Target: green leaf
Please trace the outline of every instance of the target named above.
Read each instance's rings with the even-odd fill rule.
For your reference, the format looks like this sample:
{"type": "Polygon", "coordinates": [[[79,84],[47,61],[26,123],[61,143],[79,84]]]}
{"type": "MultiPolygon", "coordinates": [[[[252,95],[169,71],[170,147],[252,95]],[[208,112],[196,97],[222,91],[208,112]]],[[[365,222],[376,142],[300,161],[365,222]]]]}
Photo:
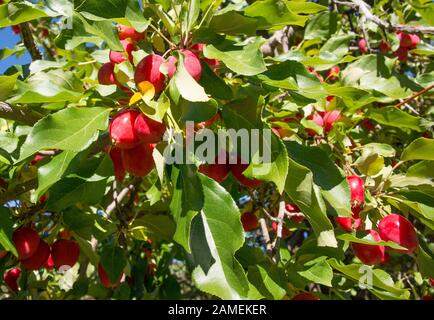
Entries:
{"type": "Polygon", "coordinates": [[[162,215],[158,215],[148,214],[143,217],[136,219],[132,225],[130,229],[137,239],[145,240],[148,236],[154,239],[172,240],[175,230],[175,226],[172,219],[168,216],[162,215]]]}
{"type": "Polygon", "coordinates": [[[255,41],[238,49],[241,47],[218,48],[213,45],[209,45],[205,47],[204,52],[205,57],[211,59],[216,59],[221,61],[231,70],[241,75],[252,76],[264,72],[266,68],[260,49],[262,42],[261,38],[256,38],[255,41]]]}
{"type": "Polygon", "coordinates": [[[16,249],[13,243],[12,242],[13,224],[11,211],[7,208],[2,206],[0,206],[0,248],[4,249],[4,250],[12,252],[17,258],[18,255],[16,249]]]}
{"type": "MultiPolygon", "coordinates": [[[[342,71],[341,80],[346,86],[353,86],[363,90],[370,90],[382,93],[393,100],[398,99],[403,99],[411,95],[413,91],[418,91],[423,89],[413,84],[409,87],[409,82],[404,80],[392,73],[393,65],[394,60],[388,58],[382,55],[370,55],[365,55],[355,62],[349,65],[342,71]]],[[[385,110],[382,108],[378,110],[385,110]]]]}
{"type": "Polygon", "coordinates": [[[369,176],[374,176],[378,174],[384,167],[384,158],[377,153],[373,151],[367,149],[363,149],[362,154],[354,163],[360,171],[362,173],[369,176]]]}
{"type": "Polygon", "coordinates": [[[178,121],[183,124],[187,121],[192,121],[197,122],[206,121],[212,118],[216,113],[218,109],[218,104],[213,98],[207,102],[192,102],[185,100],[181,100],[180,104],[181,114],[178,121]]]}
{"type": "Polygon", "coordinates": [[[186,19],[184,20],[185,26],[184,31],[188,34],[192,29],[199,17],[200,11],[200,0],[188,0],[187,2],[186,19]]]}
{"type": "Polygon", "coordinates": [[[434,160],[434,140],[426,138],[418,138],[412,142],[405,148],[401,156],[401,161],[416,160],[434,160]]]}
{"type": "Polygon", "coordinates": [[[326,39],[336,32],[338,18],[336,12],[325,11],[315,15],[307,25],[305,30],[304,39],[308,40],[309,39],[316,39],[314,38],[326,39]]]}
{"type": "MultiPolygon", "coordinates": [[[[345,34],[347,35],[335,36],[327,40],[327,41],[321,48],[319,53],[320,57],[323,56],[331,54],[334,56],[333,59],[337,60],[337,59],[341,58],[346,54],[348,53],[350,41],[354,38],[354,34],[345,34]]],[[[331,57],[327,57],[330,61],[331,57]]]]}
{"type": "MultiPolygon", "coordinates": [[[[407,289],[402,289],[395,287],[392,278],[387,273],[380,269],[373,269],[371,266],[372,274],[372,281],[373,289],[381,289],[393,294],[398,298],[403,299],[408,299],[409,293],[407,289]]],[[[365,265],[358,264],[354,264],[346,265],[342,262],[335,259],[329,259],[328,262],[333,268],[340,272],[346,277],[354,281],[358,282],[362,277],[366,275],[366,271],[365,271],[360,268],[366,268],[365,265]]]]}
{"type": "Polygon", "coordinates": [[[412,177],[429,178],[433,178],[434,176],[434,161],[420,161],[412,166],[408,169],[406,175],[412,177]]]}
{"type": "MultiPolygon", "coordinates": [[[[278,30],[288,25],[295,25],[303,27],[308,19],[308,16],[303,15],[299,15],[293,12],[288,8],[287,4],[291,2],[283,0],[263,0],[261,1],[256,1],[245,9],[244,10],[245,15],[250,17],[259,18],[258,23],[257,29],[264,30],[268,30],[269,29],[274,30],[278,30]]],[[[303,8],[299,7],[299,11],[303,8]]]]}
{"type": "Polygon", "coordinates": [[[15,73],[14,75],[8,76],[0,75],[0,101],[4,101],[8,99],[14,88],[18,77],[20,73],[15,73]]]}
{"type": "Polygon", "coordinates": [[[19,142],[19,138],[13,133],[9,132],[0,132],[0,149],[2,149],[8,153],[11,154],[15,151],[17,147],[19,142]]]}
{"type": "Polygon", "coordinates": [[[89,259],[90,263],[94,266],[97,267],[99,262],[99,258],[98,256],[93,250],[91,243],[76,234],[74,234],[74,238],[78,243],[80,247],[80,251],[84,253],[89,259]]]}
{"type": "Polygon", "coordinates": [[[183,62],[184,61],[182,56],[180,53],[177,65],[177,69],[175,74],[173,80],[181,96],[185,99],[189,101],[196,102],[206,102],[210,100],[203,87],[201,87],[189,73],[186,69],[183,62]]]}
{"type": "Polygon", "coordinates": [[[27,2],[11,2],[7,4],[0,5],[0,28],[18,24],[25,22],[30,21],[48,16],[47,12],[39,6],[26,1],[27,2]]]}
{"type": "Polygon", "coordinates": [[[288,157],[287,152],[282,140],[280,139],[274,134],[270,132],[271,136],[271,145],[265,143],[263,146],[263,150],[261,153],[271,155],[271,162],[267,163],[258,163],[259,151],[254,155],[251,164],[244,173],[246,177],[255,178],[263,181],[274,182],[278,189],[279,193],[283,193],[288,173],[288,157]]]}
{"type": "Polygon", "coordinates": [[[313,173],[307,168],[293,160],[290,155],[289,166],[290,178],[286,179],[285,191],[291,199],[300,209],[304,213],[311,224],[314,232],[317,237],[318,246],[323,247],[337,247],[337,242],[334,235],[333,226],[328,218],[326,214],[326,207],[320,193],[319,187],[314,184],[313,177],[313,173]]]}
{"type": "Polygon", "coordinates": [[[405,248],[401,246],[400,246],[394,242],[390,241],[376,241],[372,239],[369,234],[367,237],[363,238],[358,238],[354,235],[352,234],[347,233],[339,235],[335,238],[342,240],[357,243],[371,245],[377,245],[386,246],[394,249],[401,250],[405,250],[405,248]]]}
{"type": "Polygon", "coordinates": [[[231,89],[225,82],[222,78],[216,75],[214,71],[213,72],[207,63],[202,61],[202,73],[201,78],[199,82],[201,86],[205,89],[205,92],[214,98],[227,100],[231,99],[233,95],[231,89]]]}
{"type": "Polygon", "coordinates": [[[253,36],[256,32],[257,23],[257,19],[247,17],[238,12],[234,11],[230,11],[220,14],[215,14],[211,20],[209,26],[210,29],[217,33],[223,33],[229,35],[249,35],[253,36]]]}
{"type": "Polygon", "coordinates": [[[263,82],[268,85],[279,88],[291,90],[297,90],[302,95],[303,91],[299,89],[311,89],[309,93],[309,98],[325,98],[326,94],[320,86],[320,83],[317,77],[308,72],[304,65],[296,61],[288,60],[288,61],[270,66],[267,71],[257,77],[263,82]]]}
{"type": "Polygon", "coordinates": [[[106,219],[95,213],[85,212],[78,209],[74,207],[65,210],[62,216],[63,217],[63,221],[67,227],[77,235],[86,240],[89,241],[94,237],[99,240],[104,240],[109,236],[117,231],[117,227],[113,222],[106,219]]]}
{"type": "Polygon", "coordinates": [[[36,123],[23,145],[21,151],[20,157],[18,161],[22,161],[36,152],[45,149],[56,149],[79,152],[87,148],[93,142],[98,138],[98,131],[106,130],[108,126],[108,118],[110,109],[104,108],[84,108],[70,107],[53,114],[47,116],[36,123]]]}
{"type": "Polygon", "coordinates": [[[77,153],[72,151],[65,151],[54,157],[51,161],[44,165],[38,168],[38,187],[35,193],[35,198],[37,199],[51,187],[55,183],[63,177],[71,162],[73,160],[77,153]]]}
{"type": "Polygon", "coordinates": [[[373,152],[384,157],[394,157],[396,153],[395,149],[390,145],[381,143],[369,143],[359,147],[363,150],[368,150],[373,152]]]}
{"type": "Polygon", "coordinates": [[[122,248],[114,246],[107,246],[103,248],[100,257],[100,261],[104,269],[107,273],[109,278],[112,283],[116,283],[120,275],[123,271],[127,263],[125,252],[122,248]]]}
{"type": "Polygon", "coordinates": [[[190,235],[191,223],[193,219],[202,208],[204,199],[202,187],[196,175],[195,176],[193,166],[185,167],[184,166],[179,169],[174,166],[172,173],[172,179],[174,187],[172,199],[170,206],[171,212],[172,215],[176,224],[176,230],[173,239],[181,245],[187,252],[191,252],[190,243],[190,235]],[[195,190],[195,192],[190,192],[190,190],[195,190]]]}
{"type": "Polygon", "coordinates": [[[434,279],[434,255],[431,251],[426,244],[422,243],[419,247],[417,254],[416,260],[419,270],[424,277],[434,279]]]}
{"type": "Polygon", "coordinates": [[[324,257],[315,260],[319,260],[312,265],[311,263],[305,264],[311,266],[311,267],[303,271],[299,271],[298,274],[311,281],[315,283],[321,284],[332,288],[333,271],[332,269],[324,257]]]}
{"type": "Polygon", "coordinates": [[[248,267],[248,274],[247,274],[249,282],[259,291],[261,295],[268,299],[281,300],[286,294],[286,290],[283,288],[286,286],[286,282],[282,273],[275,265],[269,263],[269,266],[252,265],[248,267]]]}
{"type": "Polygon", "coordinates": [[[234,257],[236,251],[241,248],[244,242],[244,234],[241,224],[239,211],[235,203],[226,190],[213,180],[199,173],[204,193],[204,205],[200,215],[202,219],[204,232],[209,249],[212,256],[215,261],[206,273],[201,266],[197,266],[193,272],[193,280],[196,286],[201,290],[214,295],[223,299],[239,299],[246,298],[249,290],[247,278],[241,265],[234,257]]]}
{"type": "Polygon", "coordinates": [[[121,18],[125,17],[125,12],[127,7],[128,1],[124,0],[116,0],[104,1],[104,2],[96,0],[78,0],[74,2],[76,11],[89,13],[97,17],[105,18],[109,19],[114,18],[121,18]]]}
{"type": "Polygon", "coordinates": [[[351,216],[350,199],[350,192],[347,180],[342,171],[329,159],[327,154],[321,149],[317,147],[306,147],[295,142],[286,143],[288,154],[290,158],[311,171],[313,175],[313,183],[321,188],[321,193],[324,197],[336,211],[341,216],[351,216]]]}
{"type": "Polygon", "coordinates": [[[366,117],[372,119],[381,124],[398,128],[406,129],[410,129],[419,132],[425,131],[421,126],[422,122],[421,118],[410,115],[403,111],[392,106],[388,107],[376,108],[369,108],[366,114],[366,117]]]}
{"type": "Polygon", "coordinates": [[[106,156],[101,159],[96,159],[88,160],[82,167],[78,169],[76,173],[69,175],[55,184],[53,186],[50,190],[50,196],[47,205],[47,210],[59,211],[79,203],[90,204],[94,204],[101,200],[105,193],[107,180],[113,173],[113,166],[109,156],[106,156]]]}
{"type": "Polygon", "coordinates": [[[29,104],[55,102],[75,102],[83,97],[83,92],[82,83],[76,78],[72,72],[65,71],[61,69],[56,69],[45,72],[39,72],[30,76],[25,82],[17,81],[17,91],[16,95],[9,99],[8,102],[14,104],[20,103],[29,104]]]}

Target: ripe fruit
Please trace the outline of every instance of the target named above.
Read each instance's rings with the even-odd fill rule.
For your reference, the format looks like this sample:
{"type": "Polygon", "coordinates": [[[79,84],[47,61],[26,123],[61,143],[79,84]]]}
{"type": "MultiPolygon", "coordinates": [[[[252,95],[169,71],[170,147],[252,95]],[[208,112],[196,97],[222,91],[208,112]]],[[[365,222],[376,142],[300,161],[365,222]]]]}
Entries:
{"type": "Polygon", "coordinates": [[[130,39],[133,41],[139,41],[143,39],[145,34],[137,32],[133,27],[131,27],[124,25],[120,24],[116,27],[118,27],[118,35],[120,40],[130,39]]]}
{"type": "Polygon", "coordinates": [[[335,219],[340,228],[345,231],[350,232],[360,229],[362,226],[362,220],[361,220],[359,215],[360,209],[357,207],[353,208],[352,209],[352,217],[336,217],[335,219]]]}
{"type": "MultiPolygon", "coordinates": [[[[323,127],[324,127],[324,121],[323,117],[319,114],[315,112],[316,113],[314,113],[307,117],[307,120],[310,120],[316,123],[318,126],[323,127]]],[[[316,131],[315,131],[311,129],[306,129],[306,131],[309,135],[313,136],[317,135],[316,131]]]]}
{"type": "Polygon", "coordinates": [[[432,279],[430,278],[429,280],[432,286],[434,286],[434,279],[432,279]]]}
{"type": "Polygon", "coordinates": [[[36,251],[30,258],[23,260],[21,260],[21,262],[27,270],[37,270],[41,268],[46,264],[48,259],[50,255],[50,248],[48,244],[44,241],[42,240],[41,239],[38,247],[36,251]]]}
{"type": "Polygon", "coordinates": [[[143,144],[143,143],[134,148],[122,151],[122,160],[126,171],[132,175],[140,177],[148,175],[154,167],[154,162],[152,154],[154,149],[155,145],[151,144],[143,144]]]}
{"type": "Polygon", "coordinates": [[[341,114],[339,110],[334,110],[330,112],[326,112],[323,117],[324,125],[324,130],[325,132],[329,132],[331,130],[334,123],[339,121],[341,116],[341,114]]]}
{"type": "Polygon", "coordinates": [[[63,230],[58,233],[58,237],[61,239],[63,239],[67,240],[71,239],[72,236],[71,231],[67,230],[69,229],[64,228],[63,230]]]}
{"type": "Polygon", "coordinates": [[[18,280],[20,276],[21,272],[21,269],[18,267],[16,267],[5,272],[3,276],[3,279],[5,283],[10,290],[15,293],[18,292],[18,280]]]}
{"type": "Polygon", "coordinates": [[[127,40],[121,40],[121,43],[125,51],[121,52],[111,50],[109,54],[109,58],[111,63],[114,64],[118,64],[128,60],[131,62],[133,61],[132,51],[134,51],[135,47],[133,43],[127,40]]]}
{"type": "MultiPolygon", "coordinates": [[[[185,68],[190,75],[197,81],[199,81],[201,77],[202,71],[202,67],[200,61],[196,55],[192,52],[184,49],[179,51],[183,54],[183,59],[185,68]]],[[[173,56],[171,56],[168,60],[168,73],[169,77],[173,77],[176,71],[176,67],[177,59],[173,56]]]]}
{"type": "Polygon", "coordinates": [[[369,131],[373,131],[375,130],[375,126],[370,119],[365,119],[361,122],[361,126],[366,130],[369,131]]]}
{"type": "Polygon", "coordinates": [[[342,217],[336,217],[335,219],[337,223],[341,229],[347,232],[351,232],[360,229],[362,225],[362,221],[360,218],[342,217]]]}
{"type": "Polygon", "coordinates": [[[121,182],[124,180],[125,176],[125,170],[124,165],[122,159],[122,150],[116,147],[112,147],[110,151],[110,156],[113,163],[114,171],[114,173],[116,180],[121,182]]]}
{"type": "Polygon", "coordinates": [[[164,60],[161,56],[157,55],[149,55],[142,59],[136,68],[135,74],[134,76],[136,85],[142,82],[147,81],[151,83],[154,87],[156,93],[160,93],[164,89],[165,76],[161,73],[159,69],[164,60]]]}
{"type": "Polygon", "coordinates": [[[78,260],[80,253],[80,249],[78,243],[72,240],[68,240],[60,239],[53,244],[51,248],[51,254],[54,264],[57,269],[63,266],[67,266],[72,267],[75,265],[78,260]]]}
{"type": "Polygon", "coordinates": [[[102,65],[103,66],[99,69],[98,76],[98,80],[100,84],[105,85],[113,85],[118,83],[115,77],[114,70],[114,65],[111,63],[106,63],[102,65]]]}
{"type": "Polygon", "coordinates": [[[46,157],[42,155],[35,155],[35,156],[31,162],[31,165],[36,165],[46,157]]]}
{"type": "Polygon", "coordinates": [[[409,34],[402,32],[398,32],[398,34],[397,35],[400,41],[400,47],[411,49],[415,49],[420,41],[420,38],[415,34],[409,34]]]}
{"type": "Polygon", "coordinates": [[[120,274],[116,282],[114,283],[111,282],[107,273],[103,267],[101,263],[98,266],[98,273],[100,280],[104,287],[109,288],[116,288],[120,283],[123,273],[120,274]]]}
{"type": "Polygon", "coordinates": [[[19,34],[21,31],[21,29],[19,25],[15,25],[11,26],[11,27],[14,34],[19,34]]]}
{"type": "Polygon", "coordinates": [[[141,113],[136,119],[134,125],[134,129],[136,134],[142,143],[156,143],[160,142],[166,130],[164,124],[153,120],[141,113]]]}
{"type": "Polygon", "coordinates": [[[365,39],[361,38],[363,39],[360,39],[358,44],[359,48],[359,49],[361,52],[362,53],[367,53],[368,51],[367,47],[367,43],[365,39]]]}
{"type": "Polygon", "coordinates": [[[379,49],[382,54],[387,54],[390,50],[391,49],[389,44],[386,41],[382,40],[381,40],[379,45],[379,49]]]}
{"type": "MultiPolygon", "coordinates": [[[[385,247],[380,245],[371,245],[356,243],[352,243],[351,245],[355,255],[365,264],[370,265],[380,264],[385,258],[385,247]]],[[[372,237],[376,241],[382,241],[379,235],[376,231],[372,230],[367,230],[372,237]]]]}
{"type": "Polygon", "coordinates": [[[233,175],[238,182],[242,185],[249,188],[258,188],[262,183],[260,180],[247,178],[243,173],[248,167],[250,165],[246,164],[243,164],[240,158],[238,156],[236,164],[230,164],[230,168],[233,175]]]}
{"type": "Polygon", "coordinates": [[[44,266],[47,270],[52,270],[54,267],[54,262],[51,254],[50,254],[44,266]]]}
{"type": "Polygon", "coordinates": [[[26,227],[22,227],[24,228],[17,229],[13,234],[12,238],[18,254],[19,259],[22,260],[29,258],[37,251],[39,244],[41,240],[37,232],[33,229],[26,227]]]}
{"type": "Polygon", "coordinates": [[[215,163],[209,164],[202,164],[199,168],[199,172],[211,178],[220,183],[222,183],[227,177],[230,171],[229,165],[225,164],[220,164],[217,162],[218,158],[216,158],[215,163]]]}
{"type": "Polygon", "coordinates": [[[311,293],[300,293],[293,297],[291,300],[320,300],[317,296],[311,293]]]}
{"type": "Polygon", "coordinates": [[[2,259],[9,253],[7,251],[1,250],[0,251],[0,259],[2,259]]]}
{"type": "Polygon", "coordinates": [[[409,254],[418,248],[418,240],[416,232],[411,222],[404,217],[398,214],[391,214],[381,219],[378,225],[379,234],[382,240],[387,241],[392,241],[403,247],[407,248],[407,250],[399,250],[393,249],[393,251],[409,254]]]}
{"type": "Polygon", "coordinates": [[[220,118],[220,114],[218,113],[216,113],[213,117],[206,121],[200,122],[196,124],[195,125],[195,130],[198,130],[206,128],[210,128],[214,122],[218,121],[220,118]]]}
{"type": "MultiPolygon", "coordinates": [[[[292,234],[290,230],[284,226],[282,226],[282,238],[285,239],[291,235],[292,234]]],[[[272,222],[272,228],[273,232],[277,234],[278,224],[277,222],[272,222]]]]}
{"type": "Polygon", "coordinates": [[[258,219],[254,213],[252,212],[246,212],[241,215],[241,220],[243,227],[244,231],[247,232],[251,231],[257,228],[258,226],[258,219]]]}
{"type": "Polygon", "coordinates": [[[364,182],[360,177],[356,176],[348,176],[347,179],[349,184],[351,195],[351,206],[354,207],[360,207],[364,202],[364,182]]]}
{"type": "Polygon", "coordinates": [[[116,147],[123,149],[128,149],[133,148],[138,145],[140,141],[134,130],[134,126],[136,119],[140,113],[137,111],[132,110],[128,110],[119,114],[111,121],[109,129],[110,136],[116,147]]]}
{"type": "Polygon", "coordinates": [[[327,75],[328,79],[331,81],[336,81],[339,77],[340,73],[340,69],[339,66],[333,66],[332,68],[328,70],[327,75]]]}
{"type": "Polygon", "coordinates": [[[403,62],[407,61],[408,57],[408,48],[404,47],[399,47],[398,50],[395,51],[394,54],[398,59],[399,61],[403,62]]]}
{"type": "MultiPolygon", "coordinates": [[[[291,213],[301,213],[301,211],[295,204],[291,204],[287,203],[285,205],[286,212],[287,211],[291,213]]],[[[296,216],[291,216],[291,220],[298,223],[302,222],[305,218],[303,215],[298,215],[296,216]]]]}
{"type": "MultiPolygon", "coordinates": [[[[206,45],[201,43],[199,43],[191,46],[191,51],[195,54],[197,58],[200,58],[200,52],[202,52],[206,45]]],[[[214,71],[219,67],[220,63],[220,61],[213,59],[204,58],[203,60],[208,64],[213,71],[214,71]]]]}
{"type": "Polygon", "coordinates": [[[311,67],[308,66],[306,67],[309,72],[317,77],[320,82],[321,83],[325,82],[324,81],[323,77],[315,70],[311,67]]]}

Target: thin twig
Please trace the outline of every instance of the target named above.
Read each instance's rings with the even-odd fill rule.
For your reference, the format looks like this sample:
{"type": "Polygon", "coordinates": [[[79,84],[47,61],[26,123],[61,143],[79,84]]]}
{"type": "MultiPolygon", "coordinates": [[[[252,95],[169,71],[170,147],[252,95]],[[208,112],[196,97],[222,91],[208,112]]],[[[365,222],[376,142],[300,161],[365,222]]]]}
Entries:
{"type": "Polygon", "coordinates": [[[397,108],[401,107],[402,105],[406,104],[411,101],[418,97],[418,96],[422,95],[430,90],[434,88],[434,84],[432,84],[432,85],[420,91],[405,99],[396,105],[394,106],[397,108]]]}
{"type": "Polygon", "coordinates": [[[260,218],[259,221],[260,226],[261,228],[262,234],[264,238],[266,246],[267,252],[271,255],[273,250],[271,241],[268,230],[266,222],[264,218],[260,218]]]}
{"type": "Polygon", "coordinates": [[[32,33],[29,26],[28,22],[25,22],[20,24],[20,28],[23,41],[24,45],[30,54],[32,58],[32,60],[41,60],[42,58],[41,54],[39,50],[35,44],[32,33]]]}
{"type": "Polygon", "coordinates": [[[281,200],[279,203],[278,222],[276,236],[276,238],[273,244],[273,249],[275,252],[275,260],[278,261],[280,260],[279,251],[280,241],[282,238],[283,220],[285,212],[285,201],[281,200]]]}
{"type": "Polygon", "coordinates": [[[32,126],[44,116],[34,111],[27,110],[23,108],[12,108],[9,104],[0,101],[0,117],[6,119],[16,121],[20,123],[32,126]]]}
{"type": "Polygon", "coordinates": [[[366,17],[366,19],[373,22],[382,28],[386,30],[393,31],[402,31],[412,33],[417,33],[434,34],[434,27],[415,26],[401,25],[394,25],[381,19],[375,15],[371,12],[371,8],[368,4],[361,0],[351,0],[351,2],[335,1],[336,4],[341,5],[348,6],[352,8],[357,8],[362,15],[366,17]]]}
{"type": "Polygon", "coordinates": [[[38,180],[36,179],[32,179],[16,186],[11,190],[3,194],[0,194],[0,204],[2,205],[7,202],[10,201],[15,200],[21,195],[36,188],[38,185],[38,180]]]}

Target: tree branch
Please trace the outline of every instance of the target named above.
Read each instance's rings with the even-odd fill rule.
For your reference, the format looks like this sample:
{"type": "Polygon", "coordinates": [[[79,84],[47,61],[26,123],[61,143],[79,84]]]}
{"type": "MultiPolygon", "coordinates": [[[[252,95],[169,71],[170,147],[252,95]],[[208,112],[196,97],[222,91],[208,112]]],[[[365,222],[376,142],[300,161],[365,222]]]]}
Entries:
{"type": "Polygon", "coordinates": [[[285,201],[280,201],[279,203],[278,222],[276,236],[276,238],[273,244],[273,249],[275,253],[276,261],[279,261],[279,251],[280,241],[282,238],[283,221],[285,213],[285,201]]]}
{"type": "Polygon", "coordinates": [[[2,205],[7,202],[10,201],[15,200],[21,195],[31,190],[35,189],[38,185],[38,181],[37,179],[33,179],[24,183],[16,185],[13,189],[6,192],[4,194],[0,194],[0,204],[2,205]]]}
{"type": "Polygon", "coordinates": [[[20,108],[12,108],[9,104],[0,101],[0,117],[2,118],[11,120],[19,122],[23,124],[29,125],[33,125],[44,116],[34,111],[24,110],[26,109],[20,108]]]}
{"type": "Polygon", "coordinates": [[[42,58],[41,54],[39,50],[35,44],[32,33],[29,26],[28,22],[25,22],[20,24],[20,28],[23,40],[25,46],[29,52],[33,60],[41,60],[42,58]]]}
{"type": "Polygon", "coordinates": [[[368,20],[373,22],[382,28],[389,31],[402,31],[412,33],[417,33],[434,34],[434,27],[417,26],[399,25],[393,25],[388,22],[381,19],[372,13],[370,6],[362,0],[351,0],[351,2],[341,1],[337,1],[335,0],[334,3],[340,5],[347,6],[359,10],[360,14],[364,16],[368,20]]]}
{"type": "Polygon", "coordinates": [[[122,202],[129,193],[136,189],[139,184],[141,183],[142,179],[140,178],[135,178],[132,183],[119,192],[119,193],[112,203],[107,207],[106,212],[107,215],[110,216],[112,212],[116,209],[118,204],[122,202]]]}
{"type": "Polygon", "coordinates": [[[273,251],[272,245],[268,230],[266,222],[264,218],[260,218],[259,221],[260,226],[261,228],[262,234],[264,238],[267,250],[267,252],[271,255],[273,251]]]}
{"type": "Polygon", "coordinates": [[[417,97],[425,93],[434,88],[434,84],[420,91],[405,99],[401,102],[396,105],[395,107],[398,108],[404,105],[413,100],[417,97]]]}
{"type": "Polygon", "coordinates": [[[288,26],[287,26],[280,30],[275,32],[267,41],[261,48],[262,53],[267,56],[274,56],[278,47],[282,47],[282,51],[285,53],[288,52],[289,48],[289,39],[291,35],[292,35],[294,31],[292,27],[288,26]]]}

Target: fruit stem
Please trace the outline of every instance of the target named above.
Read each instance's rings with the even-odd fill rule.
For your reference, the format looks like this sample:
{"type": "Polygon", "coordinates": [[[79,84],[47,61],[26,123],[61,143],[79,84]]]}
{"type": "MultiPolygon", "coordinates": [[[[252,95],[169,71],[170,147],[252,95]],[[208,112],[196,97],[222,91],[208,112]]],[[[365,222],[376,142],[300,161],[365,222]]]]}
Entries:
{"type": "Polygon", "coordinates": [[[171,47],[171,48],[175,48],[177,46],[172,42],[159,30],[152,24],[150,24],[150,27],[162,37],[171,47]]]}

